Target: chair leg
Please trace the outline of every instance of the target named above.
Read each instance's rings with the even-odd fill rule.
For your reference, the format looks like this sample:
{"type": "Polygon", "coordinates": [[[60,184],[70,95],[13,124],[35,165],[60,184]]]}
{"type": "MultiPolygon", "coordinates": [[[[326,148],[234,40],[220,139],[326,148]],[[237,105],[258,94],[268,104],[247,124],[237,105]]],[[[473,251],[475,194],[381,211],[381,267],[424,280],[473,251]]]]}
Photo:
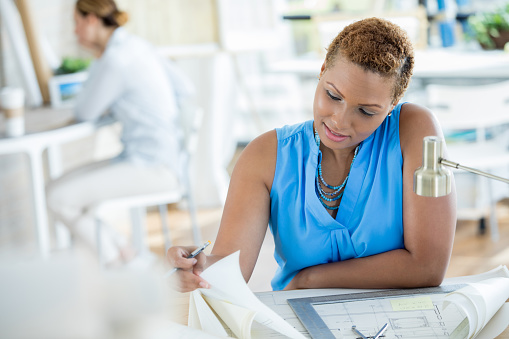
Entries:
{"type": "Polygon", "coordinates": [[[58,249],[67,249],[71,247],[72,245],[71,236],[69,230],[63,223],[59,221],[55,221],[54,224],[55,231],[55,235],[57,240],[57,245],[58,249]]]}
{"type": "Polygon", "coordinates": [[[98,261],[100,268],[104,268],[104,260],[102,256],[102,240],[101,242],[102,221],[98,218],[96,216],[95,220],[96,236],[97,253],[98,257],[98,261]]]}
{"type": "Polygon", "coordinates": [[[188,206],[191,219],[191,223],[193,234],[193,238],[194,244],[198,246],[202,245],[201,234],[197,219],[197,211],[195,203],[194,197],[188,177],[186,175],[185,182],[186,187],[187,191],[188,206]]]}
{"type": "Polygon", "coordinates": [[[490,204],[490,228],[491,240],[496,243],[499,239],[498,222],[496,212],[496,208],[497,202],[496,202],[494,197],[493,196],[493,189],[491,185],[492,184],[489,180],[487,183],[488,187],[488,194],[491,199],[490,204]]]}
{"type": "Polygon", "coordinates": [[[480,235],[484,235],[486,232],[486,219],[485,217],[481,217],[479,220],[479,233],[480,235]]]}
{"type": "Polygon", "coordinates": [[[170,248],[172,244],[171,243],[170,231],[168,221],[168,216],[167,205],[158,205],[159,212],[161,220],[162,229],[164,237],[165,245],[165,253],[170,248]]]}
{"type": "Polygon", "coordinates": [[[144,207],[135,207],[130,209],[132,228],[132,238],[133,246],[139,254],[147,250],[145,244],[145,225],[146,211],[144,207]]]}
{"type": "Polygon", "coordinates": [[[499,240],[498,223],[496,213],[496,208],[493,206],[492,205],[490,216],[490,229],[491,239],[493,242],[497,242],[499,240]]]}
{"type": "Polygon", "coordinates": [[[189,210],[191,218],[192,227],[193,233],[193,238],[195,245],[199,246],[202,245],[201,235],[201,231],[200,231],[197,219],[197,213],[193,198],[189,198],[189,210]]]}

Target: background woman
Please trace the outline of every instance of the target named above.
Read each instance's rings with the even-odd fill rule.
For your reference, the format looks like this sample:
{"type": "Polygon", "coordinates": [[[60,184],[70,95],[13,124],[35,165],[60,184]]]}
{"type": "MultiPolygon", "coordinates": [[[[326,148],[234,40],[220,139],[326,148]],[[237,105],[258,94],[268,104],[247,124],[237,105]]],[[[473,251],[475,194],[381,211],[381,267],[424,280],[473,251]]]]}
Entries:
{"type": "MultiPolygon", "coordinates": [[[[123,152],[117,157],[85,166],[68,173],[48,187],[48,202],[56,217],[69,226],[78,238],[95,247],[96,239],[94,221],[90,212],[94,205],[111,198],[164,191],[178,186],[177,171],[179,141],[177,119],[180,99],[190,87],[185,78],[167,61],[159,57],[151,45],[139,38],[129,34],[121,27],[127,20],[127,14],[119,10],[113,0],[77,0],[75,8],[75,32],[81,45],[90,50],[97,58],[89,70],[89,76],[76,102],[75,115],[78,120],[95,120],[105,113],[109,113],[121,123],[123,152]]],[[[108,264],[131,260],[135,254],[128,242],[112,228],[104,226],[102,255],[108,264]]]]}

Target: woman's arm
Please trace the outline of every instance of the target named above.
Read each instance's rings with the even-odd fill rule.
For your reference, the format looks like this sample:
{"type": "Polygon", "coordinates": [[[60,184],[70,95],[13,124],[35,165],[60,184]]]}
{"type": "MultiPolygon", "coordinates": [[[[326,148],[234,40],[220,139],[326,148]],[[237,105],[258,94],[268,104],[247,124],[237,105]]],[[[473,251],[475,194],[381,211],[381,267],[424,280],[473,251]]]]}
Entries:
{"type": "Polygon", "coordinates": [[[270,131],[253,140],[243,151],[236,164],[230,181],[228,193],[217,238],[210,256],[201,253],[195,260],[183,258],[194,248],[174,247],[170,248],[167,255],[169,262],[175,267],[183,268],[178,272],[178,284],[181,291],[190,291],[202,286],[207,283],[199,277],[200,272],[216,261],[240,249],[240,267],[246,282],[251,277],[268,225],[270,210],[270,192],[275,170],[277,151],[277,139],[275,131],[270,131]]]}
{"type": "MultiPolygon", "coordinates": [[[[413,191],[413,173],[422,163],[422,141],[425,136],[434,135],[442,137],[442,132],[432,113],[422,107],[411,104],[402,105],[400,120],[400,137],[403,160],[403,207],[404,249],[398,249],[367,257],[353,259],[310,267],[300,271],[285,289],[308,288],[396,288],[431,286],[439,285],[443,280],[449,261],[452,249],[456,220],[456,200],[454,186],[451,194],[437,198],[417,196],[413,191]]],[[[375,211],[366,211],[366,213],[378,213],[375,211]]]]}
{"type": "Polygon", "coordinates": [[[129,69],[122,69],[121,65],[110,59],[99,59],[92,65],[87,79],[82,89],[76,98],[75,109],[75,115],[77,120],[84,121],[90,121],[98,118],[107,111],[112,104],[121,97],[125,84],[124,72],[129,72],[129,69]]]}

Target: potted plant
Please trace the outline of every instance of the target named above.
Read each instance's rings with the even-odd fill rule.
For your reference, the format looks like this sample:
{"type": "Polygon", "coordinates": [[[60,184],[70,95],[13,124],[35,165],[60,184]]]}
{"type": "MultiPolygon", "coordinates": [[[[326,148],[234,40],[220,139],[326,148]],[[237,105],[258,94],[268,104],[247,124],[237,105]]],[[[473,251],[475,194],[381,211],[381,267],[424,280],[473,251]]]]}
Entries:
{"type": "Polygon", "coordinates": [[[54,72],[55,75],[67,74],[79,72],[84,71],[89,67],[91,60],[89,59],[78,58],[68,57],[64,57],[61,64],[54,72]]]}
{"type": "Polygon", "coordinates": [[[509,41],[509,3],[492,11],[481,12],[469,17],[468,22],[473,31],[475,37],[484,49],[504,49],[505,44],[509,41]]]}
{"type": "Polygon", "coordinates": [[[60,67],[54,70],[54,76],[49,79],[48,85],[50,93],[51,106],[56,108],[63,107],[72,107],[74,103],[74,99],[79,91],[81,90],[83,84],[89,75],[86,71],[90,63],[90,59],[86,59],[67,57],[64,58],[60,67]]]}

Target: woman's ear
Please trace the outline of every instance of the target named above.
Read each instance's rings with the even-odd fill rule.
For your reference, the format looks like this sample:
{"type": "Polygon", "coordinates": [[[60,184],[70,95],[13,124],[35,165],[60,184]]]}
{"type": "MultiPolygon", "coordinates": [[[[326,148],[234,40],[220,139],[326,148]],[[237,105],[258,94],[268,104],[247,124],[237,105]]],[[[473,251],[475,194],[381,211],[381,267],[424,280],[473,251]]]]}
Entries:
{"type": "Polygon", "coordinates": [[[325,62],[324,62],[321,67],[320,74],[319,73],[319,77],[320,79],[323,74],[325,70],[325,62]]]}
{"type": "Polygon", "coordinates": [[[400,100],[396,101],[397,102],[393,103],[389,111],[388,116],[390,116],[392,112],[397,105],[399,101],[400,100]]]}

